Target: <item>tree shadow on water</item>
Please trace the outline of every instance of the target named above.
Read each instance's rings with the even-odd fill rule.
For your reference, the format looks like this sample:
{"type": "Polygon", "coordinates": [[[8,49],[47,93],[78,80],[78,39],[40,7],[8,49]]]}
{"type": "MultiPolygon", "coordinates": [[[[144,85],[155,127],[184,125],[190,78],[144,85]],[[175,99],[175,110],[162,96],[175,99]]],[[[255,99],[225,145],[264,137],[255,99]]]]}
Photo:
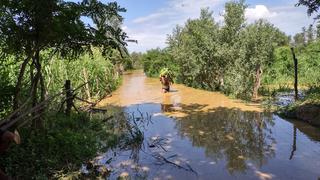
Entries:
{"type": "Polygon", "coordinates": [[[272,114],[252,111],[243,111],[237,108],[232,108],[220,107],[204,110],[205,105],[197,104],[185,105],[181,104],[181,111],[186,115],[177,119],[176,126],[181,137],[188,137],[191,141],[193,146],[205,148],[206,156],[217,162],[222,160],[226,160],[226,167],[231,174],[235,172],[244,172],[249,168],[248,163],[249,161],[260,167],[267,163],[267,159],[274,157],[275,153],[274,147],[276,142],[272,135],[272,127],[274,124],[272,114]]]}
{"type": "MultiPolygon", "coordinates": [[[[216,107],[218,108],[207,109],[208,105],[202,104],[182,104],[174,105],[169,103],[165,104],[150,103],[145,105],[148,110],[152,109],[151,107],[157,108],[160,106],[159,112],[160,111],[167,113],[175,112],[184,114],[184,116],[176,118],[175,125],[179,137],[183,138],[186,137],[191,141],[193,147],[197,147],[204,148],[206,156],[216,162],[222,161],[226,161],[226,168],[228,172],[232,174],[235,172],[245,172],[250,168],[248,162],[252,163],[256,166],[260,167],[267,163],[267,159],[274,157],[276,140],[273,138],[271,129],[274,124],[271,113],[264,113],[252,111],[243,111],[237,108],[216,107]]],[[[142,109],[138,110],[144,112],[144,105],[138,105],[142,109]]],[[[129,109],[134,110],[136,105],[131,105],[129,109]]]]}
{"type": "MultiPolygon", "coordinates": [[[[208,105],[202,104],[174,104],[165,103],[161,104],[157,103],[149,103],[145,104],[136,104],[125,107],[112,106],[106,107],[109,109],[119,109],[120,114],[127,114],[124,119],[130,123],[117,119],[118,127],[131,127],[134,131],[127,131],[130,143],[124,146],[125,151],[129,152],[127,158],[122,159],[124,163],[128,159],[132,160],[130,166],[136,167],[135,171],[130,170],[129,165],[126,170],[130,173],[140,176],[142,174],[147,177],[150,178],[142,169],[146,163],[154,164],[147,167],[148,171],[157,171],[163,164],[167,164],[168,168],[171,166],[187,171],[192,169],[197,164],[191,164],[176,166],[165,161],[174,162],[175,156],[168,155],[171,153],[179,154],[179,148],[173,148],[175,152],[171,152],[165,146],[175,146],[175,141],[167,142],[166,137],[147,137],[144,133],[151,126],[157,129],[168,127],[161,124],[166,122],[162,119],[167,117],[162,116],[155,119],[155,114],[166,114],[184,113],[183,117],[175,117],[172,125],[178,135],[174,138],[183,139],[188,139],[193,147],[204,148],[206,157],[213,162],[217,163],[221,162],[225,163],[225,171],[230,174],[234,174],[252,172],[257,176],[265,174],[257,170],[268,163],[268,160],[275,157],[276,145],[276,137],[272,131],[275,124],[274,114],[267,112],[245,111],[238,108],[234,108],[220,107],[208,109],[208,105]],[[133,134],[137,133],[140,137],[139,141],[135,141],[133,134]],[[155,144],[155,142],[160,142],[164,144],[155,144]],[[155,126],[154,121],[158,121],[155,126]]],[[[192,153],[187,156],[194,157],[192,153]]],[[[163,176],[167,175],[164,171],[163,176]]]]}

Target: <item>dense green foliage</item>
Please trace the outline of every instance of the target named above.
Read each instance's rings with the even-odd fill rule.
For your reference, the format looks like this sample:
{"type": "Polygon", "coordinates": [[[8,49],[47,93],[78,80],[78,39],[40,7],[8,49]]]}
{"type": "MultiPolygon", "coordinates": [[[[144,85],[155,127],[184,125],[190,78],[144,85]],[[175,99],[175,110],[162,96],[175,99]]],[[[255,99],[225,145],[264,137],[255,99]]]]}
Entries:
{"type": "MultiPolygon", "coordinates": [[[[110,56],[108,59],[95,50],[92,55],[88,54],[85,54],[74,60],[67,60],[60,56],[49,57],[49,53],[42,55],[44,64],[42,71],[42,74],[46,77],[44,83],[47,97],[49,97],[62,91],[66,80],[71,80],[73,89],[87,82],[89,83],[77,91],[77,95],[78,97],[92,101],[98,100],[113,91],[119,84],[121,79],[119,70],[117,64],[113,64],[113,59],[120,58],[118,57],[110,56]]],[[[1,102],[0,107],[0,117],[3,118],[12,111],[12,106],[14,95],[15,83],[17,80],[17,74],[21,63],[16,63],[12,57],[7,57],[0,65],[2,67],[0,71],[1,77],[0,84],[1,82],[0,97],[1,102]]],[[[21,90],[21,94],[28,96],[30,91],[28,87],[30,83],[30,79],[24,79],[21,90]]],[[[56,102],[49,104],[53,107],[60,106],[61,99],[58,98],[56,102]]],[[[29,74],[33,71],[29,68],[26,68],[26,74],[29,74]]],[[[116,63],[121,63],[129,59],[125,59],[116,63]]]]}
{"type": "Polygon", "coordinates": [[[192,20],[188,20],[185,27],[175,27],[173,34],[169,36],[168,41],[169,46],[168,51],[172,55],[173,59],[173,63],[178,67],[176,73],[177,81],[193,87],[199,87],[205,89],[211,90],[215,89],[216,81],[220,75],[221,59],[217,51],[218,45],[218,35],[219,31],[218,26],[214,21],[212,17],[212,13],[208,9],[204,9],[201,13],[200,19],[192,20]],[[214,58],[217,61],[213,61],[214,58]]]}
{"type": "Polygon", "coordinates": [[[248,26],[243,30],[241,30],[239,43],[235,46],[240,50],[237,52],[239,55],[236,59],[232,66],[228,70],[225,80],[225,91],[229,94],[234,94],[238,97],[245,97],[249,98],[251,95],[256,97],[261,83],[260,82],[264,72],[270,65],[274,63],[274,58],[273,54],[276,47],[286,43],[286,36],[277,29],[267,22],[260,20],[253,24],[248,26]]]}
{"type": "MultiPolygon", "coordinates": [[[[81,56],[93,54],[94,49],[99,49],[94,53],[98,52],[105,57],[116,57],[116,61],[120,55],[122,57],[127,54],[126,45],[127,34],[121,30],[121,26],[123,19],[119,13],[127,11],[115,2],[104,3],[96,0],[85,0],[78,2],[51,0],[44,1],[24,0],[19,1],[11,0],[5,0],[0,2],[0,33],[1,61],[5,61],[9,57],[14,57],[15,63],[18,64],[22,63],[19,68],[13,93],[12,108],[14,110],[18,109],[23,103],[30,99],[30,107],[34,107],[47,99],[50,92],[53,88],[49,88],[45,84],[51,83],[57,77],[47,77],[43,70],[47,63],[51,63],[51,57],[60,57],[64,60],[74,60],[81,56]],[[86,18],[90,23],[87,24],[83,22],[82,18],[86,18]]],[[[43,128],[43,118],[36,118],[33,122],[33,127],[39,129],[43,128]]],[[[109,80],[104,82],[100,78],[100,84],[111,82],[109,80]]],[[[101,70],[98,70],[97,74],[101,74],[101,70]]],[[[44,111],[39,110],[38,114],[44,111]]],[[[117,65],[119,63],[115,62],[113,64],[117,65]]],[[[66,76],[61,76],[69,77],[70,73],[66,76]]],[[[105,89],[113,89],[111,88],[102,88],[105,89]]],[[[90,97],[89,92],[87,96],[90,97]]],[[[87,68],[93,68],[92,66],[87,68]]]]}
{"type": "MultiPolygon", "coordinates": [[[[309,88],[320,87],[320,75],[319,71],[320,65],[320,51],[319,47],[320,44],[319,37],[314,29],[309,27],[309,32],[305,32],[297,33],[296,37],[305,37],[309,36],[309,38],[299,39],[294,38],[293,45],[295,46],[294,50],[296,54],[298,61],[298,79],[300,87],[309,88]]],[[[274,61],[271,65],[267,70],[263,79],[265,85],[276,85],[281,86],[292,87],[294,74],[293,56],[289,46],[283,46],[276,49],[274,55],[274,61]]]]}
{"type": "Polygon", "coordinates": [[[132,52],[130,55],[132,64],[134,69],[143,69],[142,58],[142,53],[132,52]]]}
{"type": "MultiPolygon", "coordinates": [[[[299,86],[305,88],[319,86],[320,77],[319,68],[319,42],[320,26],[313,27],[312,25],[302,28],[302,32],[296,34],[292,39],[268,22],[264,20],[259,20],[251,24],[245,23],[244,13],[246,6],[244,1],[233,1],[225,3],[224,23],[220,24],[216,23],[209,9],[202,9],[199,19],[189,19],[184,26],[177,26],[169,36],[167,41],[168,47],[162,50],[160,49],[151,50],[142,55],[144,68],[147,75],[152,76],[156,76],[162,68],[167,67],[174,70],[176,81],[192,87],[215,91],[219,90],[229,95],[244,99],[257,98],[260,91],[263,93],[266,89],[274,89],[286,87],[289,89],[293,87],[294,73],[293,58],[290,45],[294,47],[294,50],[298,59],[298,74],[299,86]]],[[[302,0],[299,5],[306,5],[302,0]]]]}
{"type": "Polygon", "coordinates": [[[267,68],[265,74],[263,77],[263,83],[266,84],[280,84],[284,86],[288,86],[293,82],[294,72],[294,66],[292,56],[292,54],[289,46],[284,46],[276,49],[274,53],[274,62],[270,65],[268,69],[267,68]]]}
{"type": "Polygon", "coordinates": [[[102,152],[111,147],[115,146],[121,135],[116,132],[113,125],[114,121],[110,119],[107,123],[103,118],[97,117],[91,118],[85,114],[74,114],[67,118],[62,114],[58,114],[56,115],[51,115],[46,118],[47,122],[46,131],[36,133],[31,132],[29,128],[23,128],[20,132],[23,139],[21,145],[12,146],[6,156],[1,156],[1,166],[5,167],[7,173],[14,177],[23,179],[27,177],[31,179],[39,179],[55,178],[74,171],[78,171],[82,164],[92,159],[98,152],[102,152]]]}
{"type": "Polygon", "coordinates": [[[158,77],[161,69],[165,67],[176,70],[174,65],[176,65],[172,63],[172,59],[170,54],[165,50],[157,49],[152,49],[154,50],[149,50],[147,53],[142,55],[141,60],[143,64],[144,70],[147,76],[156,77],[158,77]]]}
{"type": "MultiPolygon", "coordinates": [[[[6,171],[10,176],[18,178],[26,178],[24,177],[45,179],[49,177],[55,177],[75,171],[78,171],[82,164],[96,155],[98,151],[105,151],[105,148],[116,145],[118,138],[117,134],[110,133],[115,129],[114,124],[107,123],[100,118],[90,119],[89,115],[83,114],[78,115],[74,114],[69,118],[62,114],[55,114],[60,106],[61,101],[65,96],[56,98],[55,101],[50,103],[50,112],[43,116],[44,129],[38,132],[34,132],[30,126],[19,128],[23,144],[12,146],[5,155],[1,154],[1,169],[6,171]],[[100,143],[104,143],[103,147],[100,143]]],[[[45,80],[45,85],[48,96],[55,94],[62,90],[66,79],[70,79],[74,88],[88,81],[88,86],[85,86],[77,91],[77,96],[89,100],[88,91],[93,101],[98,100],[116,88],[119,84],[120,80],[120,76],[111,60],[110,59],[115,57],[106,58],[95,52],[93,55],[86,54],[75,60],[67,60],[57,56],[50,59],[47,55],[43,54],[43,62],[48,61],[43,68],[43,74],[47,77],[45,80]]],[[[0,81],[1,85],[0,90],[1,95],[0,114],[1,119],[5,117],[12,111],[12,105],[14,88],[20,64],[15,63],[13,58],[8,58],[2,61],[0,72],[1,77],[0,81]]],[[[22,94],[28,94],[28,88],[29,79],[25,79],[23,82],[22,94]]],[[[25,72],[30,73],[30,69],[28,67],[25,72]]]]}
{"type": "MultiPolygon", "coordinates": [[[[18,128],[21,134],[22,144],[10,148],[8,153],[1,157],[1,169],[5,169],[14,178],[44,179],[73,171],[78,171],[82,164],[93,157],[100,151],[106,152],[104,148],[114,145],[118,135],[112,131],[118,129],[115,124],[106,122],[105,118],[92,118],[91,114],[73,114],[69,117],[56,112],[65,98],[65,93],[53,100],[49,98],[62,91],[66,80],[71,80],[72,88],[88,82],[85,86],[75,92],[76,96],[91,101],[96,101],[112,91],[119,85],[121,72],[126,68],[132,68],[131,60],[127,57],[126,42],[127,35],[122,31],[121,26],[123,19],[118,13],[125,12],[124,8],[119,7],[116,2],[106,3],[95,0],[84,0],[80,2],[75,2],[56,0],[37,1],[31,0],[0,0],[0,123],[11,112],[18,109],[20,115],[42,103],[42,106],[22,118],[24,126],[18,128]],[[19,109],[24,102],[28,102],[24,109],[19,109]],[[89,25],[83,22],[83,18],[89,21],[89,25]],[[43,105],[47,100],[48,104],[43,105]]],[[[16,128],[16,124],[8,130],[16,128]]]]}
{"type": "Polygon", "coordinates": [[[49,94],[54,94],[60,91],[64,84],[66,79],[71,80],[72,86],[77,87],[87,82],[89,83],[77,92],[78,96],[84,99],[99,99],[116,88],[119,83],[120,77],[116,69],[114,64],[109,60],[100,55],[98,52],[94,52],[93,57],[87,54],[82,56],[77,60],[65,61],[58,57],[54,58],[44,66],[44,74],[47,78],[46,79],[46,85],[49,94]]]}
{"type": "Polygon", "coordinates": [[[2,61],[0,64],[0,112],[0,118],[1,118],[7,115],[11,110],[11,106],[13,98],[14,87],[14,83],[16,78],[16,70],[18,69],[18,65],[14,63],[14,61],[12,57],[8,57],[6,61],[2,61]]]}
{"type": "Polygon", "coordinates": [[[209,9],[202,9],[199,19],[188,20],[183,27],[178,26],[174,29],[172,34],[168,36],[168,48],[164,50],[157,49],[149,51],[144,55],[144,68],[147,75],[153,76],[158,73],[161,68],[166,67],[173,69],[176,74],[176,80],[191,87],[200,88],[208,90],[221,90],[228,94],[241,98],[256,98],[264,71],[274,63],[274,51],[277,46],[289,44],[289,40],[287,36],[271,24],[263,20],[259,20],[252,24],[246,25],[244,16],[244,12],[246,7],[243,0],[239,2],[226,2],[224,15],[225,23],[221,25],[215,22],[209,9]]]}
{"type": "Polygon", "coordinates": [[[305,48],[301,49],[298,55],[299,65],[299,70],[300,84],[310,87],[310,86],[319,87],[320,85],[320,75],[319,71],[320,67],[320,41],[316,41],[318,42],[311,43],[307,46],[305,48]]]}

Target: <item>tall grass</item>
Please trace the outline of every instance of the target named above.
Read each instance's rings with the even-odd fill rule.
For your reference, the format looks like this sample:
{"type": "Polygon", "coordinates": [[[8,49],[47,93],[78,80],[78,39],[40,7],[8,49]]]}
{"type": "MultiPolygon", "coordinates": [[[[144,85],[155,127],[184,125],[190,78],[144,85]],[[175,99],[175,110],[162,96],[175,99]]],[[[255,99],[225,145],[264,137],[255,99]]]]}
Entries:
{"type": "Polygon", "coordinates": [[[111,61],[105,58],[98,53],[98,51],[94,51],[93,55],[91,56],[87,54],[82,56],[75,60],[64,60],[58,57],[56,57],[48,61],[48,62],[44,68],[44,75],[46,79],[46,87],[49,94],[52,94],[60,91],[63,87],[66,80],[71,80],[72,87],[77,87],[87,82],[89,83],[86,85],[77,92],[77,96],[86,99],[98,99],[109,93],[115,89],[119,85],[120,81],[120,77],[116,71],[114,66],[111,61]]]}

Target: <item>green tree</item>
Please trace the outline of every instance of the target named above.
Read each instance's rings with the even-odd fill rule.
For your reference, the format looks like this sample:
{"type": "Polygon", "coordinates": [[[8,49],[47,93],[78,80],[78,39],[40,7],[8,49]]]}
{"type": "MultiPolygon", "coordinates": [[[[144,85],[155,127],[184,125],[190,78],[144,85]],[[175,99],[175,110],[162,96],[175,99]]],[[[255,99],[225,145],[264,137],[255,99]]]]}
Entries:
{"type": "Polygon", "coordinates": [[[297,46],[304,46],[305,44],[305,38],[304,33],[296,33],[298,34],[294,35],[293,40],[294,38],[294,45],[297,46]]]}
{"type": "Polygon", "coordinates": [[[132,52],[130,56],[131,58],[131,60],[133,64],[133,68],[137,69],[141,69],[143,67],[141,57],[142,59],[142,53],[138,52],[132,52]]]}
{"type": "Polygon", "coordinates": [[[314,41],[314,30],[312,25],[310,24],[307,30],[307,42],[310,43],[314,41]]]}
{"type": "Polygon", "coordinates": [[[300,84],[306,85],[308,87],[316,87],[320,86],[320,75],[319,71],[320,65],[320,42],[318,41],[308,45],[308,46],[303,49],[302,48],[297,56],[297,57],[299,61],[298,65],[300,70],[298,71],[300,80],[300,84]]]}
{"type": "MultiPolygon", "coordinates": [[[[317,0],[299,0],[297,4],[296,5],[296,6],[300,6],[302,5],[307,7],[308,8],[307,12],[309,16],[310,16],[315,13],[319,11],[320,6],[320,2],[317,0]]],[[[320,17],[320,15],[317,15],[315,19],[319,19],[320,17]]]]}
{"type": "Polygon", "coordinates": [[[274,54],[274,62],[271,64],[266,69],[265,76],[264,74],[263,80],[265,84],[285,84],[289,85],[292,81],[294,76],[294,66],[292,58],[292,54],[289,46],[283,46],[276,48],[274,54]]]}
{"type": "Polygon", "coordinates": [[[174,58],[174,63],[179,67],[179,71],[177,76],[177,80],[189,86],[201,88],[211,90],[215,90],[217,86],[218,75],[219,69],[222,66],[219,64],[219,60],[216,55],[219,37],[218,38],[219,30],[219,26],[215,23],[211,13],[208,8],[202,10],[199,19],[188,20],[184,28],[178,26],[168,38],[169,51],[174,58]]]}
{"type": "Polygon", "coordinates": [[[143,55],[141,59],[143,64],[144,70],[147,76],[158,77],[161,69],[166,67],[170,69],[175,70],[173,62],[172,64],[172,59],[171,55],[166,51],[168,50],[162,50],[158,48],[159,49],[153,49],[148,51],[143,55]]]}
{"type": "MultiPolygon", "coordinates": [[[[45,98],[45,92],[44,79],[42,71],[42,54],[46,51],[50,51],[52,55],[58,54],[64,57],[77,57],[85,52],[92,53],[92,47],[97,47],[101,49],[102,54],[107,55],[110,50],[117,49],[121,52],[126,52],[125,47],[126,34],[121,30],[120,25],[123,19],[118,13],[126,11],[115,3],[104,4],[96,0],[84,0],[78,3],[55,0],[40,1],[28,0],[1,0],[0,5],[0,46],[2,47],[1,56],[14,55],[17,63],[21,63],[20,70],[15,88],[13,108],[17,109],[21,101],[21,88],[27,67],[29,64],[30,77],[29,96],[32,96],[32,105],[35,106],[39,102],[38,94],[42,102],[45,98]],[[88,18],[93,24],[85,24],[80,18],[88,18]]],[[[41,122],[36,123],[41,126],[41,122]]]]}
{"type": "Polygon", "coordinates": [[[224,84],[225,78],[224,76],[232,70],[230,70],[235,62],[235,60],[237,57],[239,53],[239,49],[237,48],[235,44],[240,41],[239,40],[239,35],[245,26],[245,10],[247,6],[245,3],[246,2],[242,0],[238,2],[236,1],[227,2],[225,5],[224,26],[221,28],[220,35],[220,46],[219,53],[222,60],[222,63],[225,68],[223,68],[219,79],[220,79],[220,83],[221,87],[220,88],[225,90],[224,84]]]}
{"type": "Polygon", "coordinates": [[[261,81],[263,73],[267,67],[274,63],[274,59],[273,56],[275,47],[279,46],[283,42],[278,40],[278,36],[287,37],[271,24],[263,20],[259,20],[253,24],[248,26],[241,32],[240,36],[240,40],[238,44],[239,51],[239,55],[234,64],[231,75],[228,80],[229,80],[228,84],[232,92],[238,97],[251,97],[255,99],[258,95],[258,91],[261,85],[261,81]]]}
{"type": "Polygon", "coordinates": [[[318,41],[320,38],[320,24],[318,21],[316,28],[316,37],[318,41]]]}
{"type": "Polygon", "coordinates": [[[239,2],[235,1],[227,2],[225,5],[225,13],[223,17],[224,17],[224,25],[222,28],[221,37],[221,41],[226,43],[230,45],[232,45],[237,42],[238,38],[238,36],[241,31],[245,26],[245,15],[244,13],[247,6],[244,0],[240,0],[239,2]]]}
{"type": "MultiPolygon", "coordinates": [[[[275,47],[288,45],[290,40],[285,34],[266,21],[260,20],[251,25],[246,26],[244,13],[246,6],[244,1],[232,1],[225,4],[226,12],[224,16],[225,23],[221,26],[215,22],[209,9],[202,9],[199,19],[188,19],[184,26],[177,26],[167,40],[168,50],[172,58],[172,63],[176,69],[176,76],[178,81],[188,86],[210,90],[222,90],[226,93],[235,95],[236,97],[245,98],[257,97],[259,88],[261,84],[262,75],[264,70],[271,66],[274,62],[273,54],[275,47]]],[[[147,64],[144,64],[147,70],[153,69],[152,64],[151,57],[147,64]]],[[[154,57],[158,62],[159,58],[154,57]]]]}

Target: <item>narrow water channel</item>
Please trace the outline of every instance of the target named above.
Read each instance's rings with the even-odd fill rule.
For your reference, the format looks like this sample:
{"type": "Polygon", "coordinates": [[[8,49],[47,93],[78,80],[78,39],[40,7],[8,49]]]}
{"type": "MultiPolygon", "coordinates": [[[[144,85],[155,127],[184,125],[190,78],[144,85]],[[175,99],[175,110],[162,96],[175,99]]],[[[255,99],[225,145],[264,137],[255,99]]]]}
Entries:
{"type": "Polygon", "coordinates": [[[142,71],[134,71],[125,74],[122,85],[111,97],[104,100],[99,106],[105,107],[117,105],[123,107],[125,111],[138,117],[140,113],[150,115],[150,120],[143,126],[144,144],[137,150],[128,150],[121,152],[107,152],[99,160],[102,165],[112,156],[111,166],[115,169],[109,178],[114,179],[124,173],[134,179],[266,179],[320,179],[320,129],[301,122],[284,120],[274,114],[265,112],[256,104],[245,104],[238,100],[233,100],[220,93],[204,91],[174,84],[170,93],[162,94],[159,79],[147,78],[142,71]]]}

